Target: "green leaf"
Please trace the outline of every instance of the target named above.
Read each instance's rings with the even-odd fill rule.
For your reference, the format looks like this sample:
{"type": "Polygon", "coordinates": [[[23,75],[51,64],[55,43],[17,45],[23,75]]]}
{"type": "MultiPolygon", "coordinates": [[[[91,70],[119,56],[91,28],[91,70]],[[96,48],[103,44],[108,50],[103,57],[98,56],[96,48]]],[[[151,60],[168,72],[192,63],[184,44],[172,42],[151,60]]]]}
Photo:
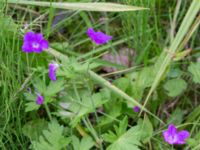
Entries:
{"type": "Polygon", "coordinates": [[[91,137],[89,136],[83,137],[80,142],[79,140],[76,136],[72,136],[72,143],[74,150],[90,150],[95,144],[95,143],[91,137]]]}
{"type": "Polygon", "coordinates": [[[22,130],[24,135],[31,139],[32,140],[38,140],[39,136],[40,134],[41,136],[42,130],[44,130],[47,126],[48,125],[47,121],[46,121],[43,119],[35,119],[37,120],[33,120],[28,122],[23,126],[22,130]]]}
{"type": "Polygon", "coordinates": [[[97,127],[101,127],[108,124],[112,123],[117,117],[121,115],[122,111],[121,113],[122,109],[122,102],[118,102],[113,100],[111,100],[105,104],[104,105],[104,110],[107,115],[106,116],[102,116],[99,123],[98,123],[97,127]],[[111,108],[113,109],[110,109],[111,108]]]}
{"type": "Polygon", "coordinates": [[[124,134],[126,131],[128,125],[128,121],[127,117],[123,117],[125,118],[120,122],[119,127],[118,127],[114,125],[115,133],[114,133],[110,131],[109,132],[108,134],[104,134],[103,136],[105,141],[110,142],[108,143],[112,143],[117,140],[117,138],[124,134]]]}
{"type": "Polygon", "coordinates": [[[170,79],[172,80],[168,80],[164,85],[164,88],[167,92],[168,90],[168,95],[172,97],[175,97],[179,95],[185,90],[186,90],[187,86],[187,83],[182,79],[170,79]]]}
{"type": "Polygon", "coordinates": [[[153,82],[155,74],[155,70],[154,72],[153,67],[144,67],[137,75],[136,79],[135,79],[137,86],[143,88],[143,89],[151,86],[153,82]]]}
{"type": "Polygon", "coordinates": [[[200,62],[196,62],[198,63],[190,63],[192,64],[188,67],[188,71],[192,74],[193,81],[196,83],[200,83],[200,62]]]}
{"type": "Polygon", "coordinates": [[[64,85],[65,81],[63,79],[59,79],[55,81],[51,81],[47,88],[46,92],[45,90],[45,95],[49,96],[53,96],[59,92],[64,89],[64,85]]]}
{"type": "Polygon", "coordinates": [[[146,8],[139,7],[133,6],[131,6],[114,3],[102,3],[104,2],[98,3],[99,2],[91,3],[78,3],[56,2],[46,2],[36,1],[20,0],[22,1],[14,0],[7,0],[8,3],[20,4],[27,5],[32,5],[39,6],[50,7],[64,9],[78,10],[91,11],[106,11],[113,12],[134,11],[148,9],[146,8]]]}
{"type": "Polygon", "coordinates": [[[34,141],[32,142],[32,146],[34,150],[60,150],[68,145],[70,141],[70,139],[63,136],[63,130],[64,130],[63,126],[60,126],[57,121],[54,120],[48,124],[48,130],[43,130],[43,134],[39,137],[39,141],[34,141]]]}
{"type": "Polygon", "coordinates": [[[33,85],[37,91],[41,94],[45,92],[46,90],[46,86],[44,81],[43,81],[39,78],[35,78],[33,81],[33,85]]]}
{"type": "Polygon", "coordinates": [[[108,146],[107,150],[139,150],[138,146],[140,145],[139,139],[140,139],[138,135],[141,133],[138,129],[137,127],[133,127],[130,129],[125,133],[121,136],[117,138],[118,139],[114,141],[116,142],[114,142],[109,146],[108,146]]]}
{"type": "Polygon", "coordinates": [[[95,108],[102,106],[103,104],[107,102],[107,100],[104,95],[100,93],[96,93],[91,96],[89,93],[85,93],[81,98],[82,100],[81,102],[75,101],[71,101],[70,104],[69,110],[75,113],[76,114],[71,123],[74,125],[76,125],[76,124],[83,116],[87,114],[95,111],[95,108]]]}
{"type": "Polygon", "coordinates": [[[37,102],[29,102],[25,104],[25,108],[26,106],[25,111],[26,112],[33,111],[34,110],[38,110],[40,106],[35,103],[37,102]]]}
{"type": "Polygon", "coordinates": [[[141,131],[141,135],[140,140],[144,143],[148,142],[152,136],[153,134],[153,128],[152,124],[148,118],[149,117],[145,117],[144,120],[139,120],[138,123],[139,128],[140,126],[139,130],[141,131]]]}
{"type": "Polygon", "coordinates": [[[145,142],[149,140],[152,136],[153,132],[153,128],[151,123],[148,118],[146,118],[142,121],[143,120],[139,120],[137,125],[131,128],[127,131],[126,130],[128,123],[128,121],[126,117],[125,117],[122,122],[121,121],[119,127],[114,126],[115,132],[115,133],[111,131],[103,135],[103,139],[107,142],[112,143],[112,144],[108,146],[107,150],[139,150],[139,145],[140,147],[141,143],[140,141],[145,142]]]}
{"type": "Polygon", "coordinates": [[[31,101],[36,101],[37,96],[31,93],[24,93],[25,99],[31,101]]]}

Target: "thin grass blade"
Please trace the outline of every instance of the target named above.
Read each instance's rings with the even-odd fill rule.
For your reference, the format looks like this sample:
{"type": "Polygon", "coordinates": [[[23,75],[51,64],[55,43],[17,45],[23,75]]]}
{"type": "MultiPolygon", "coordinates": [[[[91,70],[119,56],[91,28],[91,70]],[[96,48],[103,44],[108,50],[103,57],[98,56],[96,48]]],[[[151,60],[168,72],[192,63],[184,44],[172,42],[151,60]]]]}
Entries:
{"type": "Polygon", "coordinates": [[[110,3],[99,2],[93,3],[80,3],[60,2],[46,2],[36,1],[18,0],[7,0],[7,3],[14,4],[29,5],[45,7],[50,7],[62,9],[78,10],[89,11],[99,11],[116,12],[131,11],[135,11],[149,9],[147,8],[139,7],[135,6],[123,5],[124,4],[110,3]]]}

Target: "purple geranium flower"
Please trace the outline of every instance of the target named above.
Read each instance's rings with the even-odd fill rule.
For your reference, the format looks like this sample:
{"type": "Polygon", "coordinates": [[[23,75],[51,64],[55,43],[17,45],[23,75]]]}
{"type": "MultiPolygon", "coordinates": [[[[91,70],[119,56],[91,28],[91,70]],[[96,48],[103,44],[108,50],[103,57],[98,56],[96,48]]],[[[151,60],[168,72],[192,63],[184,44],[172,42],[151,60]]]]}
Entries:
{"type": "Polygon", "coordinates": [[[50,63],[49,66],[49,74],[48,72],[50,80],[55,81],[57,79],[56,76],[56,72],[59,66],[57,63],[50,63]]]}
{"type": "Polygon", "coordinates": [[[44,100],[43,96],[39,94],[37,94],[37,97],[36,104],[41,105],[43,104],[44,100]]]}
{"type": "Polygon", "coordinates": [[[134,112],[138,113],[140,110],[141,109],[137,106],[136,106],[133,108],[134,112]]]}
{"type": "Polygon", "coordinates": [[[29,53],[31,52],[40,53],[45,49],[48,49],[49,45],[47,40],[44,39],[42,34],[40,33],[35,33],[31,31],[27,32],[24,36],[24,42],[22,48],[23,51],[29,53]]]}
{"type": "Polygon", "coordinates": [[[171,123],[168,127],[168,130],[164,131],[163,132],[163,136],[165,141],[170,144],[173,145],[180,145],[185,144],[185,140],[190,136],[190,133],[189,132],[185,130],[179,131],[177,131],[177,128],[172,124],[171,123]]]}
{"type": "Polygon", "coordinates": [[[107,35],[100,31],[95,32],[93,28],[88,28],[87,33],[87,34],[93,42],[94,42],[98,45],[101,45],[106,43],[113,38],[112,37],[112,36],[107,35]]]}

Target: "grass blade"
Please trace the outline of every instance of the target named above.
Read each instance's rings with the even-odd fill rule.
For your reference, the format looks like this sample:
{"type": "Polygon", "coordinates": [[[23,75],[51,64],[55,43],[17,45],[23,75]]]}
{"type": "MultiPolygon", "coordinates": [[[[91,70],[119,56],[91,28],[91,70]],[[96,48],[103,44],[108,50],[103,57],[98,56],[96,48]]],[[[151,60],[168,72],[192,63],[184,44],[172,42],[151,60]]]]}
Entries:
{"type": "Polygon", "coordinates": [[[140,10],[149,9],[147,8],[133,6],[125,5],[114,3],[79,3],[61,2],[45,2],[37,1],[13,0],[8,0],[7,3],[14,4],[30,5],[46,7],[50,7],[62,9],[78,10],[89,11],[100,11],[115,12],[132,11],[136,11],[140,10]]]}

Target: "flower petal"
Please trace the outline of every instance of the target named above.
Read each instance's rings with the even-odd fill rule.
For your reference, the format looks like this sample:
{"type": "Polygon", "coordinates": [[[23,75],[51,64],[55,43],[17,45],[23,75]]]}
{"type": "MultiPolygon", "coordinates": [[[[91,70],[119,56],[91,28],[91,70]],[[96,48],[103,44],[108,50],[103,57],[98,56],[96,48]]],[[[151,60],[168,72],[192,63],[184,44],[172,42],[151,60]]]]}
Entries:
{"type": "Polygon", "coordinates": [[[97,45],[101,45],[106,43],[113,38],[112,37],[112,36],[107,35],[104,33],[100,31],[96,32],[95,32],[93,28],[88,28],[87,33],[87,34],[91,40],[97,44],[97,45]]]}
{"type": "Polygon", "coordinates": [[[176,144],[178,138],[177,134],[171,134],[167,131],[165,131],[164,130],[163,135],[165,142],[167,142],[167,143],[172,145],[175,144],[176,144]]]}
{"type": "Polygon", "coordinates": [[[43,40],[43,35],[40,33],[35,33],[35,37],[34,35],[36,41],[38,41],[39,42],[43,40]]]}
{"type": "Polygon", "coordinates": [[[24,42],[29,42],[33,40],[34,40],[34,36],[35,36],[34,32],[30,31],[28,32],[24,35],[24,42]]]}
{"type": "Polygon", "coordinates": [[[49,48],[49,44],[48,41],[43,39],[41,42],[42,49],[48,49],[49,48]]]}
{"type": "Polygon", "coordinates": [[[178,140],[176,144],[185,144],[186,142],[185,141],[190,135],[191,134],[187,131],[185,130],[181,130],[183,131],[178,132],[178,140]]]}
{"type": "Polygon", "coordinates": [[[43,104],[44,100],[43,96],[39,94],[37,96],[36,104],[40,105],[43,104]]]}
{"type": "Polygon", "coordinates": [[[32,45],[31,47],[30,43],[26,42],[24,42],[22,46],[23,53],[24,52],[30,53],[33,52],[32,45]]]}
{"type": "Polygon", "coordinates": [[[168,127],[168,130],[164,131],[163,132],[163,136],[165,141],[170,144],[172,145],[177,143],[178,138],[177,131],[176,127],[172,124],[171,123],[168,127]]]}
{"type": "Polygon", "coordinates": [[[177,133],[177,128],[172,124],[171,123],[168,127],[168,130],[166,131],[170,132],[168,133],[173,135],[177,133]]]}
{"type": "Polygon", "coordinates": [[[48,73],[50,80],[54,81],[57,80],[56,76],[56,72],[58,68],[58,64],[52,63],[50,63],[49,66],[49,73],[48,73]]]}

